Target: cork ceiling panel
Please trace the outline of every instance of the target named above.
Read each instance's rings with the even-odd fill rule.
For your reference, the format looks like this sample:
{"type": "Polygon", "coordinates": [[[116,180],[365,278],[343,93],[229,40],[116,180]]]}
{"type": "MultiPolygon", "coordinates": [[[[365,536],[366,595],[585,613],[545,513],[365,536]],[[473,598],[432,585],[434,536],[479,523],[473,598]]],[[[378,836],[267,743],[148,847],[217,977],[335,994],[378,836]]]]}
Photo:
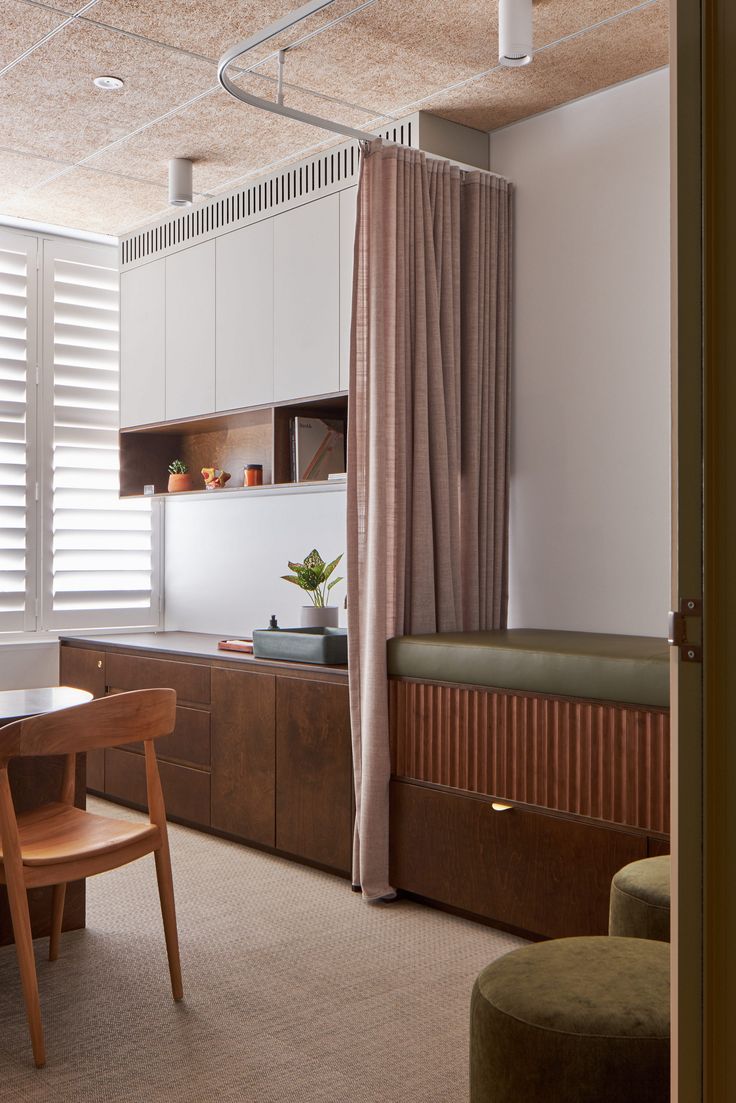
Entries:
{"type": "Polygon", "coordinates": [[[64,163],[44,158],[35,157],[0,148],[0,203],[10,200],[16,193],[39,185],[65,168],[64,163]]]}
{"type": "Polygon", "coordinates": [[[453,91],[430,98],[421,108],[477,129],[492,130],[663,66],[668,63],[668,13],[665,5],[659,2],[626,16],[626,36],[621,35],[621,21],[604,25],[536,54],[532,65],[516,70],[500,68],[485,77],[453,91]]]}
{"type": "MultiPolygon", "coordinates": [[[[213,195],[340,139],[317,129],[236,103],[216,86],[216,60],[225,49],[299,6],[296,0],[101,0],[77,18],[83,0],[3,0],[0,22],[0,70],[74,14],[74,19],[0,77],[0,213],[116,234],[158,216],[166,207],[167,161],[175,155],[193,158],[195,193],[213,195]],[[123,91],[106,93],[93,88],[92,77],[101,74],[119,75],[125,83],[123,91]]],[[[535,61],[523,70],[504,70],[497,66],[497,0],[377,0],[362,10],[287,53],[287,104],[368,130],[378,127],[387,114],[398,118],[420,107],[486,132],[668,63],[668,0],[534,0],[535,61]]],[[[319,14],[261,48],[260,57],[351,10],[360,0],[337,0],[319,14]]],[[[272,96],[276,69],[273,57],[240,82],[259,95],[272,96]]]]}
{"type": "Polygon", "coordinates": [[[3,213],[12,217],[38,219],[41,211],[53,212],[53,218],[46,219],[56,225],[72,228],[83,228],[91,232],[112,233],[115,226],[133,226],[165,208],[167,201],[167,189],[163,186],[96,172],[85,168],[73,168],[65,174],[31,191],[20,192],[11,200],[3,203],[3,213]]]}
{"type": "MultiPolygon", "coordinates": [[[[148,0],[100,0],[89,13],[89,18],[168,45],[202,55],[216,60],[231,46],[265,28],[280,18],[302,6],[299,0],[167,0],[163,3],[152,3],[148,0]]],[[[296,25],[252,54],[253,59],[263,56],[351,10],[361,0],[336,0],[333,4],[296,25]]]]}
{"type": "Polygon", "coordinates": [[[86,22],[74,21],[0,78],[0,112],[3,146],[73,161],[84,157],[211,86],[217,80],[212,65],[178,54],[175,66],[170,64],[171,52],[159,46],[120,35],[86,22]],[[112,73],[125,79],[125,88],[118,92],[101,92],[92,83],[93,76],[112,73]],[[38,111],[39,102],[44,104],[44,111],[38,111]]]}
{"type": "Polygon", "coordinates": [[[50,31],[64,22],[66,16],[61,13],[25,3],[20,0],[3,0],[0,22],[0,70],[16,58],[50,31]]]}
{"type": "Polygon", "coordinates": [[[222,90],[222,88],[161,123],[150,127],[123,143],[93,158],[89,164],[101,170],[129,173],[135,176],[166,180],[168,159],[176,155],[194,160],[194,187],[201,192],[213,192],[223,181],[243,176],[319,141],[325,134],[312,127],[263,112],[236,101],[222,90]]]}
{"type": "MultiPolygon", "coordinates": [[[[411,4],[377,3],[311,40],[306,46],[287,53],[286,79],[306,88],[317,88],[323,93],[375,107],[379,112],[391,112],[426,96],[429,88],[442,89],[497,65],[497,5],[489,0],[467,0],[453,5],[445,0],[413,0],[411,4]]],[[[625,0],[538,0],[534,10],[535,49],[611,17],[632,5],[625,0]]],[[[276,72],[275,61],[264,67],[272,76],[276,72]]]]}

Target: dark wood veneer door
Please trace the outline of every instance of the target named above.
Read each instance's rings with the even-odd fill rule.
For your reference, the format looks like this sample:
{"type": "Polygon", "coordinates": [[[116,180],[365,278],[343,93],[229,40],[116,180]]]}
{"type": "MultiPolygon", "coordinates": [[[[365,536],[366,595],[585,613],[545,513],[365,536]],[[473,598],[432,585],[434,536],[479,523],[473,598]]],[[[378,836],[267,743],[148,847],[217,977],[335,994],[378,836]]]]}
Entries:
{"type": "MultiPolygon", "coordinates": [[[[60,684],[84,690],[93,694],[95,698],[104,697],[106,690],[106,668],[104,652],[62,645],[60,649],[60,684]]],[[[88,752],[86,770],[87,788],[99,792],[104,792],[104,750],[98,749],[88,752]]]]}
{"type": "MultiPolygon", "coordinates": [[[[159,760],[158,765],[167,815],[194,825],[209,826],[211,814],[210,797],[210,776],[208,772],[159,760]]],[[[107,792],[113,799],[117,798],[147,809],[145,761],[142,755],[121,748],[107,748],[105,752],[107,792]]]]}
{"type": "Polygon", "coordinates": [[[273,675],[236,670],[212,669],[212,827],[247,840],[269,846],[275,846],[275,679],[273,675]]]}
{"type": "Polygon", "coordinates": [[[391,785],[391,882],[398,888],[540,936],[557,937],[607,933],[609,891],[612,875],[625,864],[646,856],[646,837],[625,831],[557,817],[517,807],[507,811],[494,812],[490,801],[394,780],[391,785]]]}
{"type": "Polygon", "coordinates": [[[346,685],[278,677],[276,681],[276,751],[277,773],[276,804],[276,846],[281,850],[347,873],[351,870],[352,846],[352,761],[348,689],[346,685]]]}

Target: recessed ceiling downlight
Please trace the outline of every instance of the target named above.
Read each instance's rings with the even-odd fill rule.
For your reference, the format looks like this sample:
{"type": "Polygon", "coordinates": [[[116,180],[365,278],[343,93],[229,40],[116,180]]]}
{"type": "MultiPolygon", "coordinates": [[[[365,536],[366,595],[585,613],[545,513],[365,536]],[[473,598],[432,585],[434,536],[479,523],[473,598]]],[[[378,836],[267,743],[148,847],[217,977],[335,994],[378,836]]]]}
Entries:
{"type": "Polygon", "coordinates": [[[118,90],[123,88],[124,84],[123,80],[117,77],[110,75],[102,75],[95,78],[93,82],[96,87],[102,90],[118,90]]]}
{"type": "Polygon", "coordinates": [[[530,63],[533,55],[533,33],[532,0],[499,0],[499,64],[505,67],[521,67],[530,63]]]}

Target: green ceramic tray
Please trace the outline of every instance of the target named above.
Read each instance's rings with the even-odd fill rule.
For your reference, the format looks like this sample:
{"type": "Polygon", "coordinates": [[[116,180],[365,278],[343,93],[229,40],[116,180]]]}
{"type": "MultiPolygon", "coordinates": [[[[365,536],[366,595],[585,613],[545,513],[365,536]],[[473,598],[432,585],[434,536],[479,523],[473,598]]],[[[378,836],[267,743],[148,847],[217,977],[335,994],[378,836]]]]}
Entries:
{"type": "Polygon", "coordinates": [[[254,630],[253,635],[253,654],[257,658],[304,662],[326,665],[342,665],[347,663],[347,630],[343,628],[320,627],[316,628],[274,629],[254,630]]]}

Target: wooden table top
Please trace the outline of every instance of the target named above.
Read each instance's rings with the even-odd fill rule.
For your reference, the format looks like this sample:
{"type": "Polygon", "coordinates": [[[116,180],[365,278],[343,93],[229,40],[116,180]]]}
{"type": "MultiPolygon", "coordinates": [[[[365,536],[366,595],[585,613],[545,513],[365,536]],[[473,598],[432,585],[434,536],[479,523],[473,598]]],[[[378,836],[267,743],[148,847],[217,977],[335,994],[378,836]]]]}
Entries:
{"type": "Polygon", "coordinates": [[[5,691],[0,691],[0,724],[6,724],[18,719],[40,714],[48,713],[89,702],[94,698],[90,692],[64,686],[58,687],[44,687],[5,691]]]}

